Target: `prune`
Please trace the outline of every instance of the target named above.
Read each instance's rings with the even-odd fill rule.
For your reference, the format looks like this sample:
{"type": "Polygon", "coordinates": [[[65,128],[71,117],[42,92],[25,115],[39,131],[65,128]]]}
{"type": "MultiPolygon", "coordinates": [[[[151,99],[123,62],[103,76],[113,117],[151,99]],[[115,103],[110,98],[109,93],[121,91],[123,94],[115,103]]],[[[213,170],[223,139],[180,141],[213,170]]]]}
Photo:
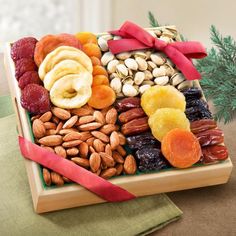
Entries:
{"type": "Polygon", "coordinates": [[[37,72],[35,71],[28,71],[24,73],[19,79],[19,81],[18,86],[22,89],[24,89],[25,86],[32,83],[34,84],[38,84],[41,85],[42,83],[42,82],[39,77],[37,72]]]}
{"type": "Polygon", "coordinates": [[[199,106],[204,107],[208,109],[209,107],[207,103],[207,102],[202,99],[195,99],[191,100],[188,100],[186,104],[186,108],[197,106],[199,106]]]}
{"type": "Polygon", "coordinates": [[[169,163],[167,162],[161,153],[160,149],[156,148],[155,148],[146,147],[139,150],[137,150],[135,154],[138,162],[138,168],[141,172],[144,171],[154,170],[158,170],[170,167],[169,163]]]}
{"type": "Polygon", "coordinates": [[[117,103],[115,105],[116,108],[118,112],[121,112],[126,111],[132,108],[137,108],[141,107],[140,102],[141,104],[140,98],[134,97],[130,97],[117,101],[117,103]]]}
{"type": "Polygon", "coordinates": [[[160,148],[161,145],[159,141],[155,139],[153,135],[149,132],[145,133],[143,133],[138,135],[130,136],[126,138],[127,142],[128,145],[130,149],[134,149],[134,150],[138,149],[142,149],[144,147],[148,147],[146,146],[152,147],[156,147],[160,148]]]}
{"type": "Polygon", "coordinates": [[[213,119],[212,115],[208,108],[206,108],[203,106],[196,106],[194,107],[190,107],[186,109],[185,113],[187,117],[190,121],[193,121],[203,119],[213,119]]]}
{"type": "Polygon", "coordinates": [[[30,71],[36,71],[37,69],[37,67],[33,60],[34,59],[28,58],[22,58],[18,60],[17,60],[15,64],[15,76],[18,81],[19,79],[25,72],[30,71]]]}
{"type": "Polygon", "coordinates": [[[202,91],[200,89],[196,88],[189,88],[185,90],[180,91],[184,94],[184,95],[186,99],[186,100],[199,99],[202,97],[202,91]]]}

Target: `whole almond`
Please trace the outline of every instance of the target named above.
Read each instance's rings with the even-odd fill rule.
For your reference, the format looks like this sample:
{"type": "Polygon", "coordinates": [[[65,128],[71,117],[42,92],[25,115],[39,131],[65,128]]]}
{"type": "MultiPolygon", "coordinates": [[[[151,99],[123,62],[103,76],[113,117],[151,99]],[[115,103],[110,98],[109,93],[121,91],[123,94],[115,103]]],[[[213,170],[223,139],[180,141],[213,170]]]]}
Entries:
{"type": "Polygon", "coordinates": [[[115,124],[117,120],[117,112],[115,108],[111,108],[106,114],[105,119],[107,124],[115,124]]]}
{"type": "Polygon", "coordinates": [[[116,174],[117,176],[121,174],[123,171],[123,164],[118,163],[118,164],[115,165],[116,170],[117,170],[116,174]]]}
{"type": "Polygon", "coordinates": [[[91,165],[89,165],[89,160],[84,158],[76,157],[70,159],[72,160],[72,161],[80,166],[87,168],[91,165]]]}
{"type": "Polygon", "coordinates": [[[85,116],[93,114],[93,110],[90,106],[86,105],[80,108],[73,109],[72,108],[71,113],[79,116],[85,116]]]}
{"type": "Polygon", "coordinates": [[[38,119],[36,119],[33,121],[32,130],[33,128],[33,133],[35,138],[40,138],[44,136],[45,136],[46,130],[44,125],[42,121],[38,119]]]}
{"type": "Polygon", "coordinates": [[[92,171],[93,172],[97,172],[100,167],[101,163],[101,158],[99,154],[97,153],[92,153],[90,156],[89,161],[90,167],[92,171]]]}
{"type": "Polygon", "coordinates": [[[89,146],[93,146],[93,143],[95,139],[96,138],[92,137],[88,139],[87,138],[86,142],[88,145],[89,146]]]}
{"type": "Polygon", "coordinates": [[[53,135],[57,134],[57,131],[54,129],[47,129],[45,134],[46,136],[53,135]]]}
{"type": "Polygon", "coordinates": [[[56,133],[59,133],[63,126],[63,122],[59,122],[56,128],[56,133]]]}
{"type": "Polygon", "coordinates": [[[49,122],[45,122],[44,125],[46,129],[56,129],[57,125],[55,123],[51,122],[47,121],[49,122]]]}
{"type": "Polygon", "coordinates": [[[41,115],[39,119],[43,122],[48,122],[52,117],[52,113],[53,112],[49,111],[47,112],[42,115],[41,115]]]}
{"type": "Polygon", "coordinates": [[[61,144],[63,140],[62,139],[61,135],[49,135],[51,136],[46,136],[38,140],[40,144],[42,144],[46,146],[57,146],[61,144]]]}
{"type": "Polygon", "coordinates": [[[124,159],[117,151],[113,151],[112,156],[114,160],[118,163],[122,163],[120,164],[124,163],[124,159]]]}
{"type": "Polygon", "coordinates": [[[66,151],[67,155],[71,156],[75,156],[78,155],[79,151],[79,149],[75,147],[71,147],[73,148],[68,148],[66,151]]]}
{"type": "Polygon", "coordinates": [[[86,142],[82,142],[79,146],[79,152],[81,157],[83,158],[87,158],[89,149],[88,144],[86,142]]]}
{"type": "Polygon", "coordinates": [[[54,149],[55,153],[60,156],[64,158],[68,157],[67,156],[66,149],[65,151],[64,147],[60,146],[56,146],[54,149]]]}
{"type": "Polygon", "coordinates": [[[35,119],[39,119],[41,115],[34,115],[36,116],[32,116],[31,119],[32,123],[35,119]]]}
{"type": "Polygon", "coordinates": [[[84,116],[79,118],[77,123],[76,124],[77,126],[89,123],[93,122],[95,120],[94,116],[90,115],[86,116],[84,116]]]}
{"type": "Polygon", "coordinates": [[[105,147],[105,153],[106,153],[111,156],[112,156],[112,152],[110,144],[107,144],[105,147]]]}
{"type": "Polygon", "coordinates": [[[105,178],[103,179],[107,179],[111,178],[111,177],[116,175],[116,170],[117,172],[116,168],[109,168],[104,170],[103,170],[100,175],[100,177],[105,178]]]}
{"type": "Polygon", "coordinates": [[[62,178],[64,181],[64,182],[68,183],[73,182],[71,180],[64,176],[62,176],[62,178]]]}
{"type": "Polygon", "coordinates": [[[105,123],[105,118],[103,114],[99,111],[94,111],[93,116],[96,122],[97,121],[99,124],[100,122],[103,126],[105,123]]]}
{"type": "Polygon", "coordinates": [[[95,139],[93,143],[93,145],[94,149],[98,152],[104,152],[105,146],[105,144],[99,139],[95,139]]]}
{"type": "Polygon", "coordinates": [[[54,107],[51,109],[53,114],[57,117],[62,120],[68,120],[71,116],[70,112],[69,112],[66,110],[58,107],[54,107]]]}
{"type": "Polygon", "coordinates": [[[89,146],[89,150],[91,153],[95,153],[97,151],[92,147],[94,146],[89,146]]]}
{"type": "Polygon", "coordinates": [[[77,146],[83,142],[80,140],[73,140],[71,141],[63,142],[62,145],[64,148],[69,148],[77,146]]]}
{"type": "Polygon", "coordinates": [[[55,172],[51,172],[51,179],[52,183],[57,184],[55,185],[60,186],[64,185],[64,181],[61,176],[60,174],[59,176],[59,174],[55,172]]]}
{"type": "Polygon", "coordinates": [[[55,153],[54,149],[52,147],[44,146],[41,145],[41,147],[53,153],[55,153]]]}
{"type": "Polygon", "coordinates": [[[78,130],[74,128],[69,128],[67,129],[61,129],[59,132],[60,135],[65,135],[70,133],[74,131],[74,132],[78,132],[78,130]]]}
{"type": "Polygon", "coordinates": [[[136,161],[133,155],[129,155],[125,158],[124,167],[124,172],[127,174],[135,174],[135,173],[137,169],[136,161]]]}
{"type": "Polygon", "coordinates": [[[101,110],[101,112],[103,115],[105,117],[109,109],[110,111],[111,107],[112,106],[104,108],[101,110]]]}
{"type": "Polygon", "coordinates": [[[90,123],[84,124],[79,126],[79,129],[82,131],[88,131],[95,130],[101,127],[103,125],[97,122],[92,122],[90,123]]]}
{"type": "Polygon", "coordinates": [[[51,119],[53,123],[58,124],[60,121],[61,120],[57,117],[53,115],[51,119]]]}
{"type": "Polygon", "coordinates": [[[126,139],[124,135],[120,132],[118,132],[119,139],[120,145],[125,145],[126,143],[126,139]]]}
{"type": "Polygon", "coordinates": [[[101,172],[101,168],[99,168],[96,173],[93,174],[97,174],[95,175],[99,176],[101,172]]]}
{"type": "Polygon", "coordinates": [[[101,156],[102,160],[103,163],[108,167],[113,167],[115,164],[115,162],[113,158],[111,158],[113,157],[104,152],[100,152],[99,155],[101,156]]]}
{"type": "Polygon", "coordinates": [[[67,120],[64,124],[62,128],[64,129],[73,127],[76,122],[77,122],[78,118],[78,117],[79,116],[75,115],[73,116],[67,120]]]}
{"type": "Polygon", "coordinates": [[[104,133],[104,134],[108,135],[114,131],[118,130],[118,127],[116,125],[112,124],[107,124],[103,126],[100,130],[100,132],[104,133]]]}
{"type": "Polygon", "coordinates": [[[81,139],[82,141],[86,141],[90,138],[93,137],[90,132],[86,131],[84,132],[79,133],[81,134],[81,139]]]}
{"type": "Polygon", "coordinates": [[[44,181],[47,186],[50,186],[52,181],[51,180],[51,175],[48,169],[44,168],[43,169],[43,177],[44,181]]]}
{"type": "Polygon", "coordinates": [[[110,136],[110,141],[111,149],[114,150],[115,150],[120,143],[119,139],[119,135],[118,134],[116,131],[113,131],[110,136]]]}
{"type": "Polygon", "coordinates": [[[121,156],[125,157],[126,155],[126,150],[120,145],[118,145],[116,149],[116,150],[121,156]]]}
{"type": "Polygon", "coordinates": [[[107,165],[103,162],[101,162],[101,170],[107,169],[107,165]]]}
{"type": "Polygon", "coordinates": [[[81,133],[74,131],[71,132],[67,134],[63,137],[63,141],[67,141],[65,142],[69,141],[76,140],[81,140],[82,135],[81,134],[81,133]]]}
{"type": "Polygon", "coordinates": [[[99,131],[92,131],[91,134],[98,139],[99,139],[104,142],[107,143],[110,141],[109,137],[105,134],[99,131]]]}

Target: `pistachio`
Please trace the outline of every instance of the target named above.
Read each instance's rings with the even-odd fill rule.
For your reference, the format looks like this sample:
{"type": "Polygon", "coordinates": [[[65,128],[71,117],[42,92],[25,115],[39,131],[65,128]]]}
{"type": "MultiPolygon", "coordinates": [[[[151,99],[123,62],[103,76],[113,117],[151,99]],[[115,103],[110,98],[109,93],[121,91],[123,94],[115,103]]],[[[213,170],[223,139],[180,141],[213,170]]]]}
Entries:
{"type": "Polygon", "coordinates": [[[171,84],[174,86],[176,86],[184,81],[185,79],[183,75],[184,74],[179,73],[175,73],[171,78],[170,81],[171,79],[171,84]]]}
{"type": "Polygon", "coordinates": [[[129,58],[124,61],[124,62],[127,67],[132,70],[137,70],[138,68],[138,64],[133,58],[129,58]]]}
{"type": "Polygon", "coordinates": [[[168,58],[166,60],[166,64],[171,65],[169,66],[174,67],[175,66],[173,62],[168,58]]]}
{"type": "Polygon", "coordinates": [[[128,75],[132,77],[133,77],[133,71],[130,69],[128,69],[128,75]]]}
{"type": "Polygon", "coordinates": [[[161,35],[159,39],[166,42],[166,43],[170,43],[173,42],[173,39],[169,37],[162,35],[162,37],[161,35]]]}
{"type": "Polygon", "coordinates": [[[129,52],[122,52],[124,53],[120,53],[116,55],[116,58],[120,60],[124,60],[131,57],[131,53],[129,52]]]}
{"type": "Polygon", "coordinates": [[[113,39],[113,36],[110,34],[107,34],[103,35],[99,38],[102,38],[107,41],[113,39]]]}
{"type": "Polygon", "coordinates": [[[133,85],[134,84],[134,80],[133,79],[128,77],[129,78],[126,78],[122,80],[123,84],[128,84],[133,85]]]}
{"type": "Polygon", "coordinates": [[[144,59],[147,59],[147,56],[145,52],[140,50],[135,50],[137,51],[133,51],[132,53],[134,57],[135,58],[140,57],[144,59]]]}
{"type": "Polygon", "coordinates": [[[185,81],[181,83],[177,86],[177,89],[180,90],[194,86],[193,85],[193,81],[185,80],[187,81],[185,81]]]}
{"type": "Polygon", "coordinates": [[[128,70],[126,66],[122,64],[118,64],[116,67],[116,71],[118,74],[119,75],[124,76],[128,76],[128,70]]]}
{"type": "Polygon", "coordinates": [[[153,78],[153,77],[152,73],[148,70],[146,70],[145,72],[144,70],[145,78],[144,80],[149,80],[153,78]]]}
{"type": "Polygon", "coordinates": [[[153,76],[156,77],[165,76],[166,74],[166,68],[165,67],[161,67],[159,68],[155,68],[152,72],[153,76]]]}
{"type": "Polygon", "coordinates": [[[142,94],[148,89],[152,86],[148,84],[145,85],[143,85],[139,87],[139,92],[142,94]]]}
{"type": "Polygon", "coordinates": [[[116,67],[119,63],[119,61],[115,59],[113,60],[111,60],[107,65],[107,69],[108,73],[112,74],[113,73],[116,71],[116,67]]]}
{"type": "Polygon", "coordinates": [[[155,85],[153,84],[155,83],[151,80],[144,80],[142,84],[143,85],[147,85],[147,84],[151,86],[155,85]]]}
{"type": "Polygon", "coordinates": [[[154,29],[154,32],[158,37],[162,35],[162,34],[161,30],[156,29],[155,31],[154,29]]]}
{"type": "Polygon", "coordinates": [[[148,65],[148,69],[151,70],[155,69],[157,66],[153,61],[147,61],[148,65]]]}
{"type": "Polygon", "coordinates": [[[138,93],[138,92],[132,85],[128,84],[124,84],[122,90],[122,91],[125,96],[132,97],[136,96],[138,93]]]}
{"type": "Polygon", "coordinates": [[[175,72],[174,69],[170,64],[166,63],[159,68],[161,68],[165,69],[166,73],[167,76],[171,77],[174,73],[175,72]]]}
{"type": "Polygon", "coordinates": [[[114,59],[114,55],[110,52],[105,52],[107,53],[104,53],[101,59],[102,65],[105,66],[112,60],[114,59]]]}
{"type": "Polygon", "coordinates": [[[154,79],[155,84],[159,85],[163,85],[162,86],[167,84],[169,81],[169,77],[167,76],[160,76],[162,77],[158,77],[154,79]]]}
{"type": "Polygon", "coordinates": [[[101,49],[101,50],[105,52],[106,51],[108,51],[108,47],[107,40],[106,41],[103,37],[99,37],[98,40],[98,44],[101,49]]]}
{"type": "Polygon", "coordinates": [[[135,59],[138,65],[138,69],[142,71],[143,71],[147,70],[148,66],[147,62],[146,61],[146,60],[141,57],[136,57],[135,59]]]}
{"type": "Polygon", "coordinates": [[[153,55],[152,53],[150,57],[153,62],[158,66],[160,66],[164,64],[166,60],[165,59],[160,53],[154,53],[153,55]]]}
{"type": "Polygon", "coordinates": [[[112,79],[120,76],[116,73],[112,73],[110,76],[110,79],[112,79]]]}
{"type": "Polygon", "coordinates": [[[143,84],[141,83],[144,81],[145,77],[145,73],[143,72],[137,72],[134,77],[134,83],[137,85],[143,84]]]}
{"type": "Polygon", "coordinates": [[[117,78],[112,79],[110,83],[111,88],[117,93],[117,94],[121,92],[122,84],[120,79],[116,77],[117,78]]]}

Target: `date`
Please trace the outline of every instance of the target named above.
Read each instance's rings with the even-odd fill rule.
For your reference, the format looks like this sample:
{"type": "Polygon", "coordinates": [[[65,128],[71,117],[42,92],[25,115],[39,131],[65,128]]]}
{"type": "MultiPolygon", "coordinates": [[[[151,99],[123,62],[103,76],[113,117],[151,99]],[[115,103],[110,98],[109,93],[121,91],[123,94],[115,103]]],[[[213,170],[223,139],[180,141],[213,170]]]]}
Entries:
{"type": "Polygon", "coordinates": [[[140,102],[141,104],[140,98],[134,97],[129,97],[118,101],[115,106],[118,112],[123,112],[133,108],[137,108],[141,107],[140,102]]]}
{"type": "Polygon", "coordinates": [[[211,119],[204,119],[200,120],[194,121],[190,123],[190,128],[192,133],[196,134],[207,130],[214,129],[218,126],[217,125],[215,121],[211,119]]]}
{"type": "Polygon", "coordinates": [[[131,135],[141,133],[149,130],[148,119],[148,117],[141,117],[143,118],[138,118],[130,121],[127,123],[123,125],[122,124],[121,130],[124,135],[131,135]]]}
{"type": "Polygon", "coordinates": [[[122,123],[126,123],[134,119],[146,116],[146,115],[142,108],[133,108],[129,110],[121,113],[118,118],[118,120],[122,123]]]}

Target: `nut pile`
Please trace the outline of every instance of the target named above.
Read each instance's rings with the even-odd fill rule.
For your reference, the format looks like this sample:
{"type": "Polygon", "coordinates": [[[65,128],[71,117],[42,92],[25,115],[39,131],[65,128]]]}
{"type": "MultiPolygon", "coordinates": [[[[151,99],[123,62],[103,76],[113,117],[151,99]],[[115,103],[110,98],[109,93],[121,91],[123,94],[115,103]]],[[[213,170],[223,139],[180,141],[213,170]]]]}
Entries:
{"type": "MultiPolygon", "coordinates": [[[[110,81],[110,85],[116,93],[117,97],[133,97],[144,93],[149,88],[154,85],[166,85],[170,84],[174,86],[179,90],[193,86],[193,82],[185,80],[184,76],[166,56],[165,54],[148,50],[138,50],[130,52],[126,52],[114,55],[109,51],[107,43],[108,40],[113,40],[120,39],[120,37],[109,35],[111,34],[102,35],[98,40],[98,44],[103,52],[103,55],[101,59],[103,66],[105,66],[109,74],[110,81]]],[[[148,31],[151,35],[167,42],[172,42],[176,40],[176,30],[171,28],[170,29],[158,30],[150,30],[148,31]]]]}
{"type": "MultiPolygon", "coordinates": [[[[117,110],[113,107],[108,108],[101,110],[95,110],[87,105],[80,107],[82,108],[67,110],[55,107],[54,107],[49,111],[40,116],[38,115],[31,118],[33,123],[32,128],[36,143],[46,149],[72,161],[78,165],[85,168],[106,179],[123,173],[128,174],[135,174],[136,170],[137,170],[135,158],[131,155],[127,155],[126,151],[123,146],[126,142],[125,136],[119,131],[119,127],[116,123],[117,119],[117,110]]],[[[71,182],[68,179],[45,168],[43,170],[43,176],[46,184],[51,186],[51,183],[58,185],[62,185],[66,182],[71,182]]]]}

